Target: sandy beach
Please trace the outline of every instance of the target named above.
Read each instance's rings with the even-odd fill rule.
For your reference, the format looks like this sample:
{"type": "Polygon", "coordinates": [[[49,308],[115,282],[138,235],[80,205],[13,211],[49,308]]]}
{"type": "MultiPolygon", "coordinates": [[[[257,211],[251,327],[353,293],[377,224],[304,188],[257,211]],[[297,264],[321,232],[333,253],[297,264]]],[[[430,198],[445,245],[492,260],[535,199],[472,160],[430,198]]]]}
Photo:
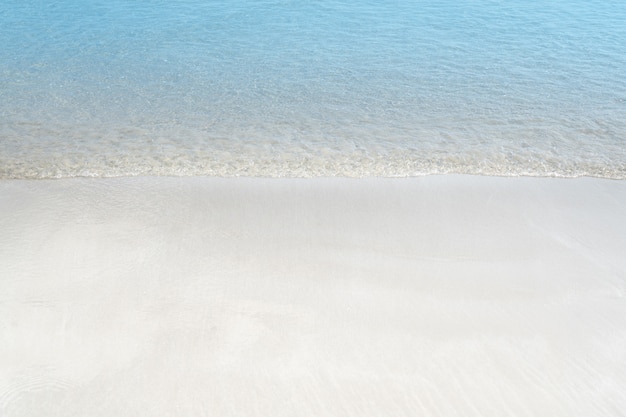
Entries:
{"type": "Polygon", "coordinates": [[[0,416],[463,416],[620,416],[626,409],[626,181],[583,178],[574,179],[434,176],[402,179],[301,179],[139,178],[0,181],[0,416]]]}

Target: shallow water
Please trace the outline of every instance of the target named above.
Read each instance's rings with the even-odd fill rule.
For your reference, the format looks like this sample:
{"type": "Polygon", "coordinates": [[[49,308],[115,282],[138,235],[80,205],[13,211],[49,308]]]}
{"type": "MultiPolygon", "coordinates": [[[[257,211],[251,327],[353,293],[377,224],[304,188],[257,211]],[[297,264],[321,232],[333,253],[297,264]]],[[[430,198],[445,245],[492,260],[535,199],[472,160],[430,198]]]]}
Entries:
{"type": "Polygon", "coordinates": [[[626,9],[622,1],[551,1],[465,1],[376,2],[372,1],[182,1],[62,0],[54,3],[30,0],[4,2],[0,7],[0,169],[0,178],[149,175],[274,176],[408,176],[441,173],[466,173],[492,175],[591,176],[626,179],[626,23],[626,9]]]}

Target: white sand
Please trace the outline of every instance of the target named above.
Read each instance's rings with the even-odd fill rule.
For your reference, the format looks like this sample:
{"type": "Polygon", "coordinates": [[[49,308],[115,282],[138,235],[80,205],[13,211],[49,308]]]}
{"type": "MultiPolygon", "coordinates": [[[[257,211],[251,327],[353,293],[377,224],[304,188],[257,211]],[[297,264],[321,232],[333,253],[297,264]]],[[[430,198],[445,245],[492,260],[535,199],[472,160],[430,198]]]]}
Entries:
{"type": "Polygon", "coordinates": [[[333,179],[299,180],[172,178],[96,179],[0,182],[0,416],[518,416],[624,416],[626,410],[626,181],[447,176],[410,179],[364,180],[333,179]]]}

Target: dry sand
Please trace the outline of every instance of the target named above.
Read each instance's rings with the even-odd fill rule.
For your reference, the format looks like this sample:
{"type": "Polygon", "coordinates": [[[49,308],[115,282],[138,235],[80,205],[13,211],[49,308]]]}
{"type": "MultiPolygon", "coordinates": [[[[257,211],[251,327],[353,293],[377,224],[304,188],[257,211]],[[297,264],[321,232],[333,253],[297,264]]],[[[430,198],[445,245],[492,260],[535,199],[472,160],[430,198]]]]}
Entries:
{"type": "Polygon", "coordinates": [[[410,179],[316,179],[312,180],[169,178],[86,179],[33,181],[0,181],[0,416],[465,416],[624,416],[626,405],[626,182],[594,179],[557,179],[436,176],[410,179]]]}

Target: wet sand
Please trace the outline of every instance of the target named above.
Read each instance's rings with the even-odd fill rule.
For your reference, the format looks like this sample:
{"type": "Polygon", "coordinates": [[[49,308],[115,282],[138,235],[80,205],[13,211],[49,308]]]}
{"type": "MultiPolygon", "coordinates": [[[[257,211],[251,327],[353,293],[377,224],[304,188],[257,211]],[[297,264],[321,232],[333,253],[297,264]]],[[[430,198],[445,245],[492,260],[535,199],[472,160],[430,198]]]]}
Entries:
{"type": "Polygon", "coordinates": [[[409,179],[289,179],[143,178],[0,181],[0,415],[5,416],[206,416],[440,416],[473,415],[618,416],[626,409],[626,298],[626,181],[591,179],[506,178],[459,176],[435,176],[409,179]]]}

